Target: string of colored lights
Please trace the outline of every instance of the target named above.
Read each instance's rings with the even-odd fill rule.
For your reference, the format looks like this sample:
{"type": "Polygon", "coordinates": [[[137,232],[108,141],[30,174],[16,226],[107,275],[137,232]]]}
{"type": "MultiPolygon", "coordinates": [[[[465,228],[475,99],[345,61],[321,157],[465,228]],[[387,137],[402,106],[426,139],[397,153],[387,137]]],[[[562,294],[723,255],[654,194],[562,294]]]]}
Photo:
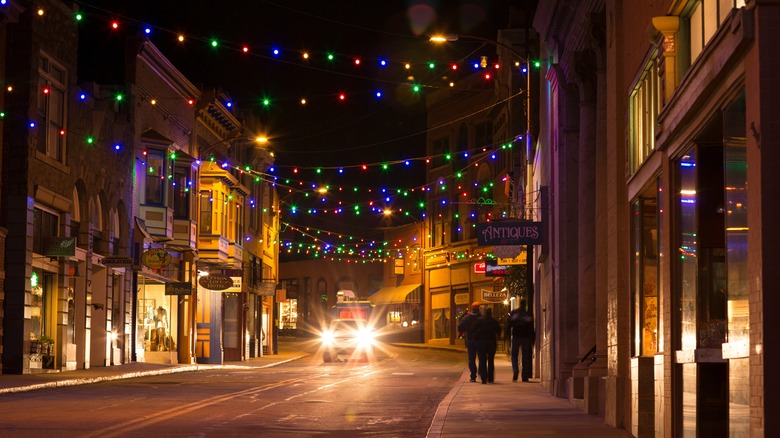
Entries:
{"type": "MultiPolygon", "coordinates": [[[[324,170],[335,170],[341,174],[346,169],[357,168],[359,167],[365,171],[369,168],[380,167],[384,170],[387,170],[389,166],[402,164],[408,166],[411,160],[407,159],[381,163],[357,164],[352,164],[335,167],[328,167],[318,168],[297,166],[294,173],[304,170],[313,170],[319,174],[324,170]]],[[[206,40],[201,37],[195,36],[193,39],[197,41],[207,42],[212,47],[223,46],[232,50],[238,50],[231,42],[223,44],[214,40],[206,40]]],[[[278,176],[266,173],[258,172],[258,174],[264,176],[257,176],[256,182],[264,181],[278,183],[278,176]]],[[[438,184],[442,185],[447,184],[441,179],[435,183],[428,184],[416,188],[408,189],[406,191],[418,189],[423,192],[427,190],[432,190],[438,184]]],[[[96,140],[94,137],[87,135],[78,135],[70,132],[70,134],[82,139],[88,144],[95,144],[96,140]]],[[[297,52],[304,59],[308,59],[312,56],[318,54],[328,54],[325,52],[297,52]]],[[[398,63],[398,61],[393,61],[385,60],[385,63],[379,62],[383,67],[389,65],[398,63]]],[[[374,200],[353,204],[359,206],[364,204],[369,206],[371,202],[378,202],[378,198],[374,200]]],[[[112,148],[118,151],[124,147],[119,143],[113,143],[112,148]]],[[[248,46],[242,46],[240,52],[247,53],[253,49],[248,46]]],[[[112,22],[111,29],[118,30],[121,26],[118,22],[112,22]]],[[[374,188],[370,188],[366,191],[371,194],[373,190],[386,191],[389,189],[382,188],[378,189],[374,188]]],[[[158,100],[167,98],[153,98],[149,101],[151,105],[155,105],[158,100]]],[[[275,52],[276,58],[263,55],[256,55],[272,59],[277,59],[281,52],[275,52]]],[[[84,101],[88,96],[84,93],[79,93],[78,98],[84,101]]],[[[410,63],[404,63],[404,69],[407,70],[413,69],[410,63]]],[[[435,157],[425,157],[426,164],[429,164],[431,159],[441,158],[437,156],[435,157]]],[[[305,183],[301,180],[298,180],[299,185],[306,184],[310,184],[313,189],[316,183],[305,183]]],[[[434,70],[437,64],[425,64],[430,70],[434,70]]],[[[145,28],[144,31],[148,36],[151,33],[153,28],[145,28]]],[[[117,101],[120,101],[125,97],[120,93],[116,95],[117,101]]],[[[250,170],[248,171],[237,166],[231,166],[235,169],[241,171],[254,172],[250,170]]],[[[359,65],[365,61],[355,58],[355,65],[359,65]]],[[[337,95],[341,101],[346,99],[346,94],[337,95]]],[[[5,111],[0,110],[0,118],[6,118],[5,111]]],[[[480,63],[479,68],[487,68],[484,60],[480,63]]],[[[329,60],[334,60],[337,54],[328,55],[329,60]]],[[[8,93],[13,91],[13,86],[9,84],[7,89],[8,93]]],[[[193,105],[196,102],[192,99],[188,99],[188,104],[193,105]]],[[[35,128],[35,121],[30,121],[30,128],[35,128]]],[[[0,5],[7,4],[7,0],[0,0],[0,5]]],[[[457,70],[457,64],[452,64],[453,70],[457,70]]],[[[232,102],[228,102],[227,106],[232,108],[232,102]]],[[[411,161],[421,160],[424,158],[416,158],[411,161]]],[[[41,9],[38,15],[44,15],[41,9]]],[[[167,179],[171,179],[173,175],[168,175],[167,179]]],[[[82,14],[81,18],[76,18],[81,21],[84,17],[82,14]]],[[[270,101],[263,103],[270,106],[270,101]]],[[[449,178],[454,176],[454,174],[448,176],[444,179],[449,178]]],[[[463,197],[467,197],[467,193],[463,193],[463,197]]],[[[395,188],[396,192],[403,189],[395,188]]],[[[301,192],[308,196],[307,192],[301,191],[301,192]]],[[[66,135],[64,131],[59,134],[66,135]]],[[[496,64],[494,68],[500,68],[496,64]]],[[[166,178],[164,174],[160,178],[166,178]]],[[[42,92],[46,93],[45,88],[42,92]]],[[[396,82],[400,84],[405,82],[396,82]]],[[[160,30],[168,31],[161,28],[160,30]]],[[[297,53],[293,50],[292,53],[297,53]]],[[[381,253],[376,254],[381,256],[381,253]]],[[[419,85],[422,87],[426,85],[419,85]]],[[[290,62],[285,60],[281,61],[290,62]]]]}
{"type": "MultiPolygon", "coordinates": [[[[414,93],[424,88],[441,88],[454,87],[455,83],[450,80],[442,87],[431,83],[409,83],[408,77],[410,72],[431,72],[438,75],[447,72],[450,76],[460,71],[464,64],[476,70],[486,70],[485,79],[489,80],[491,76],[490,69],[499,69],[500,65],[496,62],[488,61],[486,57],[480,56],[478,60],[462,60],[440,64],[446,67],[439,68],[440,63],[432,60],[398,60],[391,57],[372,58],[326,50],[303,50],[283,47],[271,44],[249,44],[226,40],[222,41],[195,33],[184,34],[161,26],[147,24],[148,21],[126,16],[83,1],[75,1],[82,9],[74,14],[74,20],[79,24],[91,19],[99,20],[108,32],[132,31],[147,38],[160,34],[183,45],[186,41],[194,41],[212,50],[221,49],[239,54],[293,65],[299,68],[311,69],[337,75],[369,81],[373,83],[380,82],[396,85],[409,85],[414,93]],[[372,65],[385,71],[397,66],[403,79],[394,81],[354,73],[354,69],[372,65]],[[346,60],[352,71],[347,72],[311,65],[316,60],[332,66],[346,60]],[[284,57],[289,53],[291,57],[284,57]]],[[[299,102],[303,105],[309,104],[313,98],[321,97],[346,101],[349,94],[370,96],[374,98],[382,98],[385,94],[383,90],[374,88],[368,91],[359,91],[348,93],[341,91],[302,98],[301,96],[276,98],[264,97],[259,102],[264,107],[270,107],[273,101],[292,101],[299,102]]],[[[38,6],[37,13],[42,18],[45,14],[45,10],[38,6]]],[[[255,99],[247,100],[255,105],[255,99]]],[[[235,102],[229,102],[230,107],[235,102]]],[[[427,41],[420,38],[420,42],[427,41]]]]}

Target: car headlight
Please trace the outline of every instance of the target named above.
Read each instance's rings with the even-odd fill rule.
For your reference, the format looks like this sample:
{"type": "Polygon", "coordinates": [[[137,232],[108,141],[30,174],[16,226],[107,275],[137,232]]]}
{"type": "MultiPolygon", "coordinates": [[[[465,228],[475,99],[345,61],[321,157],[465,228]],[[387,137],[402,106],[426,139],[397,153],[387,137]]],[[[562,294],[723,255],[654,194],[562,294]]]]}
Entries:
{"type": "Polygon", "coordinates": [[[321,336],[321,341],[323,345],[330,345],[334,343],[335,337],[333,333],[329,332],[323,332],[321,336]]]}
{"type": "Polygon", "coordinates": [[[357,333],[357,338],[358,342],[362,345],[369,345],[373,344],[374,340],[374,334],[373,330],[366,328],[362,328],[357,333]]]}

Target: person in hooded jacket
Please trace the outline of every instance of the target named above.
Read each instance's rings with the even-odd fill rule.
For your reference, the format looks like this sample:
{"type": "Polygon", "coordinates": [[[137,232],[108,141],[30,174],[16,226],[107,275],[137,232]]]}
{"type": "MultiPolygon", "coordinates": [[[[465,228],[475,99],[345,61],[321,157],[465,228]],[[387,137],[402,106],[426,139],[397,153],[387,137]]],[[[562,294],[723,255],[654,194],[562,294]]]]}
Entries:
{"type": "Polygon", "coordinates": [[[483,384],[490,383],[494,383],[495,366],[494,363],[497,347],[497,343],[502,331],[500,324],[492,315],[492,308],[486,307],[483,311],[482,316],[478,318],[475,324],[475,330],[477,349],[477,354],[479,361],[478,369],[481,380],[483,384]]]}
{"type": "Polygon", "coordinates": [[[533,315],[526,310],[527,304],[526,300],[521,300],[520,306],[512,311],[507,319],[505,336],[511,339],[511,361],[513,369],[513,381],[517,381],[520,371],[518,361],[520,353],[522,354],[522,382],[528,382],[532,374],[532,360],[533,348],[535,341],[535,330],[534,326],[533,315]]]}
{"type": "Polygon", "coordinates": [[[476,360],[477,352],[476,338],[474,333],[475,323],[480,315],[480,305],[478,302],[474,302],[471,306],[471,312],[464,315],[460,318],[457,328],[461,336],[465,336],[465,344],[467,348],[467,353],[468,365],[470,372],[470,382],[476,382],[477,370],[476,360]]]}

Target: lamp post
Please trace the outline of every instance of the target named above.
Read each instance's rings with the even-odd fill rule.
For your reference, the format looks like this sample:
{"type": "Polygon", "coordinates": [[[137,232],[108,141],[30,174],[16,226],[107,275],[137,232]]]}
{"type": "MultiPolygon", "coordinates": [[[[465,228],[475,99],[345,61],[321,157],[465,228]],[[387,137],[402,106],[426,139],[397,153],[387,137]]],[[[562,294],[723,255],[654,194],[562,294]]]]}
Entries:
{"type": "MultiPolygon", "coordinates": [[[[531,70],[530,61],[515,49],[512,47],[499,41],[477,36],[465,35],[437,35],[430,37],[430,41],[438,43],[449,42],[454,42],[462,39],[479,41],[496,46],[507,50],[519,59],[525,65],[526,69],[525,110],[526,114],[525,120],[526,124],[525,129],[524,136],[526,143],[526,184],[529,189],[531,185],[530,173],[532,165],[532,143],[530,133],[531,126],[530,89],[530,75],[531,70]]],[[[512,211],[515,210],[513,205],[512,211]]]]}

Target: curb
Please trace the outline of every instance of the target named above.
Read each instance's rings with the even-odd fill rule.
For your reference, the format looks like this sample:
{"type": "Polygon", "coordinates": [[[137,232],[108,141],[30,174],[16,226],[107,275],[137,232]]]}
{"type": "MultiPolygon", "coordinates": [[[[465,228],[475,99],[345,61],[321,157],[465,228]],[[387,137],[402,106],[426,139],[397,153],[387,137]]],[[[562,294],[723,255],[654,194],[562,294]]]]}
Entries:
{"type": "Polygon", "coordinates": [[[443,431],[447,416],[450,406],[462,387],[469,378],[470,371],[466,370],[451,390],[440,403],[435,413],[430,426],[426,435],[427,438],[438,438],[442,436],[443,431]]]}

